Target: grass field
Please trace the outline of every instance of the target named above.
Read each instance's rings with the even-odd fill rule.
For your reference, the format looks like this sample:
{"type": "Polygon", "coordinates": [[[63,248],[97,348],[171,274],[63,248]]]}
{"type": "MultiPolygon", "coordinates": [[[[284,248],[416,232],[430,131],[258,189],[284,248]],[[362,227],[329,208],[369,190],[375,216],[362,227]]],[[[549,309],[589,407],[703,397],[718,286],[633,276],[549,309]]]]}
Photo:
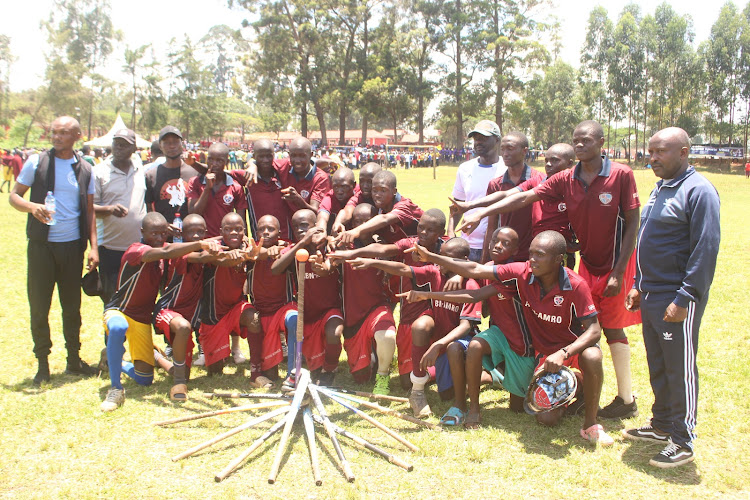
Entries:
{"type": "MultiPolygon", "coordinates": [[[[213,476],[263,431],[254,428],[188,459],[173,464],[170,457],[250,418],[242,413],[159,428],[150,425],[153,421],[229,406],[200,396],[205,389],[248,390],[242,368],[229,367],[225,376],[208,380],[203,369],[194,369],[189,402],[182,408],[173,406],[166,395],[171,381],[160,371],[152,387],[144,388],[126,380],[127,400],[122,409],[103,415],[98,409],[109,381],[64,376],[65,351],[56,296],[50,317],[55,347],[50,358],[53,380],[39,389],[30,384],[37,368],[32,352],[25,287],[25,217],[7,205],[7,194],[0,195],[0,243],[3,279],[0,283],[0,408],[3,450],[0,457],[0,496],[6,498],[434,498],[525,497],[536,498],[671,498],[748,497],[750,425],[748,396],[743,393],[750,378],[750,315],[747,310],[750,275],[750,234],[745,226],[750,212],[750,181],[735,175],[706,174],[722,197],[722,243],[719,263],[703,325],[698,359],[701,386],[696,462],[673,471],[650,468],[647,460],[660,450],[660,446],[622,441],[619,430],[645,421],[652,401],[640,328],[630,328],[634,385],[642,415],[624,422],[602,422],[617,441],[609,450],[590,447],[578,436],[581,418],[568,418],[556,429],[541,428],[528,416],[509,413],[507,393],[491,390],[482,391],[483,428],[476,431],[451,430],[441,433],[416,429],[410,424],[384,416],[383,422],[404,434],[422,450],[413,454],[361,420],[328,405],[332,420],[413,463],[414,472],[407,472],[341,441],[357,480],[350,485],[343,479],[331,442],[318,431],[324,485],[314,487],[301,425],[294,431],[292,452],[286,455],[276,485],[266,483],[278,437],[271,438],[244,466],[219,485],[213,482],[213,476]]],[[[424,208],[445,208],[457,169],[441,166],[434,182],[431,170],[397,171],[400,191],[424,208]]],[[[83,296],[82,358],[93,363],[103,345],[100,301],[83,296]]],[[[605,383],[601,402],[609,402],[616,392],[609,352],[605,347],[605,383]]],[[[646,200],[655,180],[651,171],[640,170],[635,172],[642,201],[646,200]]],[[[449,408],[430,389],[427,396],[438,418],[449,408]]],[[[342,362],[337,381],[348,387],[353,383],[342,362]]],[[[408,405],[394,404],[393,408],[406,410],[408,405]]]]}

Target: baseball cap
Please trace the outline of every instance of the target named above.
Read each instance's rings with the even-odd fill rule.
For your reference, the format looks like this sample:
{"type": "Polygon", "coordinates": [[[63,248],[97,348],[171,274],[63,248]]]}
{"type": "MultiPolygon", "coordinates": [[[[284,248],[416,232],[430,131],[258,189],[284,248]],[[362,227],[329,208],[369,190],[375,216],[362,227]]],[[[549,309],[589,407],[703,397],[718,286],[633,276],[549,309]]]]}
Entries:
{"type": "Polygon", "coordinates": [[[82,277],[81,281],[81,285],[83,290],[86,295],[91,296],[100,296],[103,291],[101,280],[98,272],[96,268],[91,271],[82,277]]]}
{"type": "Polygon", "coordinates": [[[171,134],[175,135],[181,139],[183,138],[180,132],[176,127],[172,126],[167,126],[162,129],[161,130],[159,134],[159,141],[163,140],[163,138],[167,135],[171,134]]]}
{"type": "Polygon", "coordinates": [[[136,137],[135,132],[126,128],[119,129],[114,135],[113,138],[119,138],[125,140],[132,145],[136,145],[136,137]]]}
{"type": "Polygon", "coordinates": [[[489,120],[482,120],[476,124],[473,130],[468,133],[468,137],[470,137],[476,133],[486,136],[494,135],[498,137],[502,135],[499,127],[497,123],[489,120]]]}

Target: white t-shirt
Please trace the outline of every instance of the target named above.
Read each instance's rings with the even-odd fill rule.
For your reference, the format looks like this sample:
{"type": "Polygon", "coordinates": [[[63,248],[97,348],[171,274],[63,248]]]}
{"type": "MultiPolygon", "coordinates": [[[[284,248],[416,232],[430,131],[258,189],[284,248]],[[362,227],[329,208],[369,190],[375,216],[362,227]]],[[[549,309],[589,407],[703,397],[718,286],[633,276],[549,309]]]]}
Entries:
{"type": "MultiPolygon", "coordinates": [[[[461,164],[458,169],[455,183],[452,194],[454,198],[467,201],[472,201],[486,196],[488,185],[492,179],[503,176],[507,170],[501,156],[496,164],[488,165],[483,165],[479,163],[479,158],[474,158],[461,164]]],[[[461,236],[469,243],[471,248],[481,249],[483,244],[484,238],[487,228],[487,218],[484,218],[476,229],[470,234],[461,236]]],[[[466,212],[469,214],[477,209],[466,212]]]]}

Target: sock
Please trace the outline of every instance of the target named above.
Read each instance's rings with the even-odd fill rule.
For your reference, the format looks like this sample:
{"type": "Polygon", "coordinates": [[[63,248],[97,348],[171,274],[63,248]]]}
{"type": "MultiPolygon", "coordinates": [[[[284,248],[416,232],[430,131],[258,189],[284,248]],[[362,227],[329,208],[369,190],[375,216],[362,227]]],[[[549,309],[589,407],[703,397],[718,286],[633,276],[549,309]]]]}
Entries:
{"type": "Polygon", "coordinates": [[[387,330],[380,330],[375,332],[374,337],[376,345],[377,363],[377,373],[381,375],[388,375],[390,372],[392,362],[396,347],[396,331],[392,329],[387,330]]]}
{"type": "Polygon", "coordinates": [[[631,357],[629,344],[627,338],[619,340],[612,342],[608,342],[615,371],[618,389],[618,394],[623,400],[625,404],[629,404],[633,402],[632,385],[630,359],[631,357]]]}
{"type": "Polygon", "coordinates": [[[294,370],[295,366],[296,350],[297,344],[296,339],[297,317],[296,311],[288,312],[285,318],[285,326],[287,334],[287,338],[288,354],[287,363],[288,375],[294,370]]]}
{"type": "Polygon", "coordinates": [[[323,368],[323,370],[327,372],[331,372],[335,370],[338,365],[339,360],[342,350],[342,346],[339,340],[339,342],[332,344],[326,343],[325,348],[325,358],[323,368]]]}
{"type": "Polygon", "coordinates": [[[122,362],[122,371],[140,385],[145,386],[149,386],[152,384],[154,376],[152,372],[150,374],[137,371],[132,363],[128,362],[122,362]]]}
{"type": "Polygon", "coordinates": [[[410,374],[410,378],[412,383],[412,390],[424,390],[425,385],[429,382],[429,375],[419,376],[416,375],[415,370],[410,374]]]}
{"type": "Polygon", "coordinates": [[[118,389],[123,389],[121,381],[122,361],[125,350],[124,344],[128,327],[127,319],[120,315],[112,315],[107,322],[108,337],[106,345],[110,379],[112,387],[118,389]]]}
{"type": "Polygon", "coordinates": [[[413,374],[418,377],[423,377],[426,375],[426,371],[421,369],[419,366],[422,358],[429,348],[429,345],[419,346],[412,344],[412,354],[413,374]]]}
{"type": "Polygon", "coordinates": [[[234,335],[231,335],[231,352],[233,353],[237,351],[241,351],[239,340],[241,338],[237,335],[232,334],[234,335]]]}
{"type": "Polygon", "coordinates": [[[248,345],[250,350],[251,380],[254,381],[261,374],[262,364],[262,356],[263,332],[252,332],[248,331],[247,334],[248,345]]]}
{"type": "Polygon", "coordinates": [[[174,385],[181,384],[185,384],[187,381],[187,373],[188,367],[185,362],[180,363],[175,361],[174,364],[173,381],[174,385]]]}

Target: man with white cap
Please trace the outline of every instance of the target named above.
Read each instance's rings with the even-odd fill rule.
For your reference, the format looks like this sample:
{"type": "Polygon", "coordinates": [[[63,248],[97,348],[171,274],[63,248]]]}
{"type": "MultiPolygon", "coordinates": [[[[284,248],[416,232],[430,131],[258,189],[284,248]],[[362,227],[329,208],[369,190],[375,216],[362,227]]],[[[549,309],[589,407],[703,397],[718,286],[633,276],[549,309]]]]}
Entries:
{"type": "MultiPolygon", "coordinates": [[[[498,149],[502,135],[499,127],[496,123],[489,120],[481,120],[467,136],[474,140],[474,150],[477,157],[463,163],[459,166],[452,194],[453,199],[457,201],[471,201],[486,196],[488,186],[491,180],[504,175],[507,169],[502,158],[499,156],[498,149]]],[[[470,233],[462,236],[470,245],[470,260],[479,262],[482,253],[487,223],[484,219],[477,229],[470,233]]],[[[455,237],[454,230],[461,218],[461,213],[453,213],[448,222],[448,237],[455,237]]],[[[471,213],[475,210],[471,210],[466,213],[471,213]]]]}

